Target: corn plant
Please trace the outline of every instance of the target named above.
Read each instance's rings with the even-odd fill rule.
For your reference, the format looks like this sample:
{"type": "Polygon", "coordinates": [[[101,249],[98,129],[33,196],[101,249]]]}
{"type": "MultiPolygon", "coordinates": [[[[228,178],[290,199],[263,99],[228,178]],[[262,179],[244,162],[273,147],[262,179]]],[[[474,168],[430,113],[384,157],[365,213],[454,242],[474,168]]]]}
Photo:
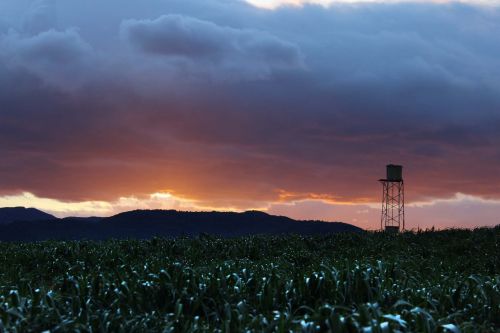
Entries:
{"type": "Polygon", "coordinates": [[[431,231],[395,235],[382,233],[340,234],[317,236],[259,236],[225,239],[204,235],[194,238],[63,242],[55,241],[36,243],[0,243],[0,331],[17,332],[251,332],[453,332],[494,332],[500,330],[500,227],[490,229],[431,231]]]}

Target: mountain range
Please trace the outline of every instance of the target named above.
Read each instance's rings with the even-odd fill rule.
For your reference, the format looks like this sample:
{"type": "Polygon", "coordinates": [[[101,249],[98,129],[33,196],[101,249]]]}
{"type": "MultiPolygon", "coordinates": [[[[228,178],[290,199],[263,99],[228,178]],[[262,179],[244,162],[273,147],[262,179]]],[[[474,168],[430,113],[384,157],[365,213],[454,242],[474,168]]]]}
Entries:
{"type": "Polygon", "coordinates": [[[30,221],[45,220],[56,219],[56,217],[54,216],[34,208],[16,207],[9,207],[5,208],[0,208],[0,226],[3,225],[18,221],[30,221]]]}
{"type": "Polygon", "coordinates": [[[121,239],[145,239],[156,237],[196,236],[200,234],[209,234],[226,237],[233,237],[249,235],[266,234],[276,235],[289,233],[307,235],[343,232],[359,232],[363,229],[341,222],[299,221],[283,216],[277,216],[257,211],[249,211],[240,213],[230,212],[186,212],[171,210],[138,210],[121,213],[113,216],[104,218],[94,217],[83,218],[79,217],[57,218],[40,210],[17,207],[15,208],[0,208],[0,241],[31,241],[54,240],[79,240],[86,239],[90,240],[121,239]]]}

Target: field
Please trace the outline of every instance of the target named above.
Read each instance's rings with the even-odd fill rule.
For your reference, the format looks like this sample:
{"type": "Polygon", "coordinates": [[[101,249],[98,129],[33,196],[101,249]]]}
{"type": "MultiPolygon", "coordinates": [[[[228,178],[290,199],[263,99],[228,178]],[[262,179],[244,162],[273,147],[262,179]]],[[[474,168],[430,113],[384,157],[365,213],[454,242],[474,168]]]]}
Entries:
{"type": "Polygon", "coordinates": [[[315,237],[288,236],[223,239],[205,235],[192,239],[154,239],[147,241],[0,243],[0,331],[24,332],[50,330],[54,332],[142,332],[146,331],[175,332],[215,331],[226,332],[252,331],[277,332],[485,332],[500,331],[500,227],[492,229],[433,231],[395,235],[380,233],[326,235],[315,237]]]}

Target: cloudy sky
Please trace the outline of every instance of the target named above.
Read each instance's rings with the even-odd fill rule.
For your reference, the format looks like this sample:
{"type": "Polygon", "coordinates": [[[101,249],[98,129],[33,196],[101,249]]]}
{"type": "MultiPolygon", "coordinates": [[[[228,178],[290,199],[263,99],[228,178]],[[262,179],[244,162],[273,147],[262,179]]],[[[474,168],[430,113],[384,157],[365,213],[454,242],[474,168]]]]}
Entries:
{"type": "Polygon", "coordinates": [[[379,226],[380,184],[387,163],[404,164],[408,227],[469,227],[500,224],[500,1],[441,1],[215,0],[1,0],[0,11],[0,206],[34,206],[59,215],[108,215],[133,208],[154,208],[238,210],[257,209],[303,219],[343,220],[371,230],[379,226]]]}

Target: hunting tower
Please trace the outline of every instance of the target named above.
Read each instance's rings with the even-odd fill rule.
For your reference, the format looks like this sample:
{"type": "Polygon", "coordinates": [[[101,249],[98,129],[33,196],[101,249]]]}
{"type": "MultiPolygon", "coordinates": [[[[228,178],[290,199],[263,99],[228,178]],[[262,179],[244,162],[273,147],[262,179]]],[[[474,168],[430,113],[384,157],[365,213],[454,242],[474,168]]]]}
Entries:
{"type": "Polygon", "coordinates": [[[402,165],[393,165],[391,164],[386,166],[386,178],[379,180],[383,187],[382,205],[381,224],[381,230],[392,232],[398,232],[405,229],[404,199],[404,183],[402,175],[402,165]]]}

